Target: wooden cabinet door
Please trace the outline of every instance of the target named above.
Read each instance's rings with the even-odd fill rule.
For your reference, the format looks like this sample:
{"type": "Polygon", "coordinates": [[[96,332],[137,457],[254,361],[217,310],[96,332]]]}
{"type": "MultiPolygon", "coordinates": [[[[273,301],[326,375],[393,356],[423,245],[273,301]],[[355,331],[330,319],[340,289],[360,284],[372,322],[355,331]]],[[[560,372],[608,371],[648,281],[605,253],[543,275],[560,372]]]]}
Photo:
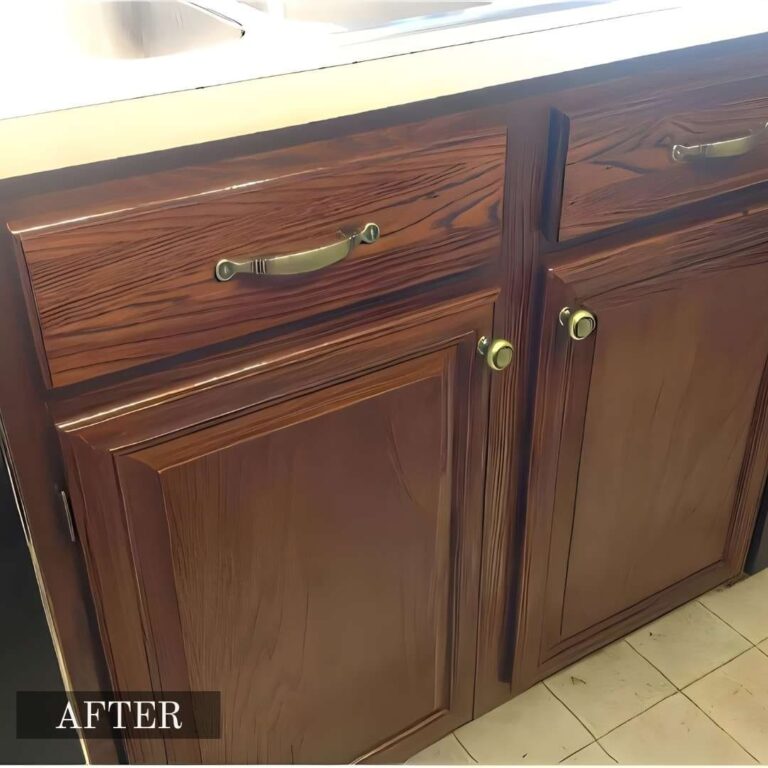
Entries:
{"type": "Polygon", "coordinates": [[[522,687],[741,572],[765,477],[768,452],[766,409],[768,401],[768,210],[712,222],[611,251],[585,253],[549,270],[546,287],[543,345],[541,349],[515,666],[515,687],[522,687]],[[563,307],[590,310],[598,319],[594,334],[575,342],[558,320],[563,307]]]}
{"type": "Polygon", "coordinates": [[[128,742],[132,761],[311,763],[400,759],[471,718],[474,680],[488,373],[476,350],[479,336],[492,330],[492,295],[464,300],[318,346],[299,349],[182,392],[126,406],[58,427],[69,465],[78,525],[84,542],[103,625],[103,633],[117,690],[221,691],[223,727],[221,740],[128,742]]]}

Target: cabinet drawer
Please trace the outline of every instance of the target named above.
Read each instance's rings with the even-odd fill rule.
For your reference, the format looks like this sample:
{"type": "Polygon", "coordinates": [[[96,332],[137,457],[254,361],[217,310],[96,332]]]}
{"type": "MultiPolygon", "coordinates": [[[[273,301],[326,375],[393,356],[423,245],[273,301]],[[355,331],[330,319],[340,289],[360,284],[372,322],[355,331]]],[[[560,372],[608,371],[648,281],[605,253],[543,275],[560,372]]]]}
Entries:
{"type": "Polygon", "coordinates": [[[687,92],[629,99],[622,103],[589,105],[568,114],[556,113],[555,128],[565,152],[560,220],[551,227],[562,241],[620,225],[682,205],[768,180],[768,78],[755,78],[687,92]]]}
{"type": "Polygon", "coordinates": [[[267,157],[262,174],[234,187],[104,215],[72,218],[67,222],[15,231],[23,270],[28,274],[28,301],[44,371],[50,386],[66,385],[183,353],[497,262],[500,251],[506,133],[497,130],[338,163],[318,157],[307,172],[278,172],[267,157]],[[261,260],[319,250],[316,254],[282,263],[279,270],[302,274],[240,274],[221,282],[214,273],[219,262],[259,260],[255,272],[271,272],[275,263],[261,260]],[[347,250],[341,240],[371,221],[380,227],[380,239],[347,250]]]}

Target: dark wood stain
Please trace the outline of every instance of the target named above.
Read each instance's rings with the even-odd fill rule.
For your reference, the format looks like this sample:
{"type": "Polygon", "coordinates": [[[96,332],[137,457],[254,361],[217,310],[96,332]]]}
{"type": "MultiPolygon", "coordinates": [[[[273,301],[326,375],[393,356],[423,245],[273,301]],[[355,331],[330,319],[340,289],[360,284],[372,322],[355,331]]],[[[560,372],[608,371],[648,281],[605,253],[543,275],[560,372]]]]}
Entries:
{"type": "Polygon", "coordinates": [[[587,651],[644,623],[649,617],[741,572],[768,468],[767,394],[768,336],[768,210],[728,218],[560,264],[552,270],[547,287],[536,428],[528,520],[527,601],[523,603],[516,672],[522,686],[530,683],[587,651]],[[598,316],[598,331],[584,342],[573,343],[556,321],[561,306],[585,306],[598,316]]]}
{"type": "Polygon", "coordinates": [[[343,338],[325,344],[322,374],[313,365],[271,366],[239,382],[240,395],[229,397],[232,384],[219,385],[212,400],[190,394],[182,411],[163,404],[60,428],[61,439],[84,491],[75,500],[79,525],[89,545],[95,580],[104,592],[105,626],[123,688],[222,690],[224,732],[221,741],[166,742],[167,759],[173,762],[345,762],[387,758],[472,717],[488,375],[475,349],[479,335],[490,333],[492,295],[443,307],[439,318],[407,317],[385,337],[388,359],[381,360],[381,340],[374,327],[355,346],[357,370],[346,365],[343,338]],[[144,638],[144,654],[131,652],[131,639],[144,638]]]}
{"type": "Polygon", "coordinates": [[[511,555],[519,545],[525,504],[524,491],[530,428],[532,375],[535,371],[537,296],[535,286],[541,240],[539,201],[544,187],[548,109],[532,109],[518,122],[516,138],[508,143],[506,205],[506,231],[502,296],[494,320],[496,336],[513,340],[517,356],[513,369],[492,380],[485,507],[485,517],[478,661],[475,708],[476,717],[492,709],[508,699],[513,649],[510,641],[515,618],[515,599],[517,587],[517,562],[511,555]]]}
{"type": "Polygon", "coordinates": [[[745,136],[761,129],[768,123],[768,78],[758,77],[722,86],[693,89],[683,95],[662,90],[649,99],[630,92],[620,101],[604,106],[588,103],[561,118],[571,124],[565,170],[559,238],[565,240],[623,224],[685,204],[768,180],[768,141],[741,157],[675,162],[671,156],[674,144],[694,145],[745,136]]]}
{"type": "Polygon", "coordinates": [[[234,189],[199,194],[167,203],[18,232],[31,286],[30,311],[39,321],[45,365],[53,386],[68,384],[233,338],[481,266],[497,258],[500,240],[505,135],[459,137],[436,145],[314,169],[298,174],[273,168],[234,189]],[[344,262],[312,275],[287,278],[240,276],[225,284],[214,280],[214,266],[223,257],[236,260],[291,253],[334,242],[340,229],[361,226],[371,220],[380,225],[383,235],[378,243],[356,249],[344,262]]]}
{"type": "Polygon", "coordinates": [[[564,665],[740,572],[766,473],[768,389],[765,362],[766,148],[706,170],[668,164],[669,141],[726,138],[752,130],[763,109],[768,56],[761,36],[322,123],[0,183],[0,297],[5,313],[0,346],[0,407],[44,589],[69,679],[75,688],[128,690],[221,681],[229,707],[253,689],[248,706],[275,726],[254,740],[229,716],[224,745],[168,741],[86,742],[92,761],[145,763],[196,762],[209,758],[399,761],[564,665]],[[216,258],[310,247],[378,210],[386,238],[327,274],[274,287],[212,281],[216,258]],[[518,349],[514,367],[493,378],[474,353],[477,336],[493,331],[518,349]],[[565,338],[555,319],[561,308],[578,302],[599,314],[598,334],[578,346],[565,338]],[[72,497],[79,543],[71,545],[56,496],[66,486],[72,497]],[[274,640],[274,669],[250,637],[252,627],[274,640]],[[327,598],[322,580],[342,583],[344,606],[327,598]],[[384,615],[396,617],[379,632],[387,653],[373,652],[371,639],[384,615]],[[618,576],[596,597],[593,570],[618,576]],[[658,568],[648,568],[651,539],[663,537],[658,568]],[[339,649],[346,653],[337,671],[319,662],[339,649]],[[258,482],[264,464],[284,483],[258,482]],[[337,705],[321,694],[329,687],[344,692],[337,705]],[[357,620],[350,647],[340,630],[357,620]],[[378,595],[380,616],[362,597],[378,595]],[[691,533],[694,512],[707,523],[691,533]]]}
{"type": "MultiPolygon", "coordinates": [[[[30,536],[30,549],[37,567],[37,575],[62,661],[62,675],[65,686],[81,690],[111,690],[112,681],[99,634],[96,614],[80,548],[71,544],[57,491],[66,486],[62,458],[56,447],[54,434],[47,411],[34,350],[34,342],[27,322],[10,238],[4,231],[0,236],[0,298],[5,318],[0,335],[0,357],[3,373],[0,377],[0,412],[18,484],[19,497],[30,536]]],[[[117,742],[87,739],[85,745],[89,760],[94,763],[117,763],[123,755],[122,745],[117,742]]]]}

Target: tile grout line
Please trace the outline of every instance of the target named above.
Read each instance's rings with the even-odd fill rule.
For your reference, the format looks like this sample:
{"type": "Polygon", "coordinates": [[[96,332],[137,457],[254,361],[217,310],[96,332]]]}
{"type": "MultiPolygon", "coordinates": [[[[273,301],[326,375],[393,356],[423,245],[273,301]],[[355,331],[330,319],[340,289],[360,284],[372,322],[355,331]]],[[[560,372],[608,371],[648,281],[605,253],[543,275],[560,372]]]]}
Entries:
{"type": "Polygon", "coordinates": [[[579,749],[563,758],[557,765],[561,765],[565,763],[565,761],[582,751],[589,748],[591,746],[595,746],[603,752],[615,765],[619,762],[611,755],[608,752],[599,741],[600,740],[596,739],[585,746],[579,749]]]}
{"type": "Polygon", "coordinates": [[[601,743],[600,740],[617,729],[625,725],[677,693],[680,689],[638,651],[627,640],[628,635],[614,642],[623,642],[635,653],[648,663],[671,685],[674,690],[670,693],[657,701],[647,708],[615,726],[600,736],[596,736],[586,724],[546,685],[546,681],[544,681],[544,685],[552,694],[559,701],[581,722],[590,734],[594,736],[596,743],[615,761],[614,757],[608,753],[601,743]]]}
{"type": "MultiPolygon", "coordinates": [[[[472,760],[476,764],[478,764],[478,760],[474,757],[467,747],[462,742],[456,730],[452,733],[463,749],[472,760]]],[[[474,722],[473,720],[469,722],[474,722]]]]}
{"type": "MultiPolygon", "coordinates": [[[[673,692],[656,702],[651,706],[611,729],[601,736],[595,738],[595,742],[613,761],[618,762],[603,744],[601,740],[618,729],[644,714],[673,696],[680,693],[722,731],[759,764],[756,758],[737,740],[717,723],[705,712],[675,683],[660,669],[628,641],[629,634],[620,640],[625,643],[661,675],[674,688],[673,692]]],[[[750,647],[742,651],[689,683],[685,687],[692,685],[758,646],[725,621],[697,599],[690,602],[697,602],[716,618],[730,628],[749,643],[750,647]]],[[[575,713],[571,711],[547,685],[544,680],[545,687],[582,723],[589,733],[593,733],[575,713]]]]}
{"type": "Polygon", "coordinates": [[[719,665],[703,675],[702,675],[679,689],[682,692],[689,687],[701,681],[709,675],[721,669],[750,651],[755,649],[755,645],[739,653],[735,656],[719,665]]]}
{"type": "MultiPolygon", "coordinates": [[[[629,634],[624,639],[624,640],[630,648],[649,664],[654,669],[674,688],[676,693],[681,689],[658,667],[650,660],[646,657],[628,641],[629,634]]],[[[655,704],[648,708],[649,709],[654,708],[652,707],[657,705],[655,704]]],[[[660,700],[657,704],[662,702],[660,700]]]]}
{"type": "MultiPolygon", "coordinates": [[[[748,755],[759,765],[760,763],[733,735],[729,733],[712,718],[687,695],[684,690],[680,688],[649,660],[633,647],[633,649],[663,676],[675,689],[676,692],[658,702],[643,712],[647,712],[678,693],[684,696],[696,709],[700,711],[720,730],[724,733],[742,749],[748,755]]],[[[736,656],[711,670],[701,677],[685,686],[688,687],[701,680],[708,675],[725,666],[732,661],[737,658],[752,650],[754,645],[736,656]]],[[[637,715],[628,722],[641,715],[637,715]]],[[[611,733],[617,729],[612,729],[611,733]]],[[[617,725],[617,728],[622,727],[617,725]]]]}
{"type": "Polygon", "coordinates": [[[754,646],[741,651],[732,657],[719,664],[700,676],[680,687],[664,674],[662,670],[657,667],[653,662],[632,646],[634,650],[664,677],[677,691],[681,692],[686,688],[702,680],[709,675],[725,666],[748,652],[754,648],[754,646]]]}
{"type": "MultiPolygon", "coordinates": [[[[622,723],[612,728],[596,740],[602,747],[603,745],[601,740],[627,724],[640,717],[665,701],[671,698],[677,694],[682,693],[679,689],[675,688],[673,692],[665,696],[646,709],[630,718],[622,723]]],[[[613,757],[610,753],[609,756],[613,757]]]]}
{"type": "MultiPolygon", "coordinates": [[[[618,729],[644,714],[668,699],[681,692],[665,675],[652,664],[648,662],[655,669],[669,682],[673,689],[673,691],[649,707],[610,729],[610,730],[598,737],[594,737],[595,741],[593,742],[598,744],[614,762],[618,763],[618,761],[606,748],[602,743],[601,740],[618,729]]],[[[545,688],[550,691],[555,698],[562,703],[565,708],[574,715],[590,734],[594,736],[589,728],[566,706],[549,688],[544,681],[545,688]]],[[[645,660],[648,661],[630,645],[629,647],[645,660]]],[[[570,755],[563,759],[566,759],[572,755],[570,755]]],[[[622,641],[626,642],[625,637],[622,641]]]]}
{"type": "Polygon", "coordinates": [[[546,681],[541,681],[545,688],[572,716],[576,718],[578,722],[582,725],[592,738],[596,742],[598,737],[597,737],[582,719],[563,701],[557,695],[547,684],[546,681]]]}
{"type": "MultiPolygon", "coordinates": [[[[699,680],[703,680],[707,675],[710,675],[723,667],[727,664],[729,664],[737,659],[750,651],[757,646],[752,646],[743,650],[738,652],[735,656],[731,656],[731,658],[726,660],[721,664],[719,664],[711,669],[690,682],[691,683],[685,683],[682,688],[675,682],[668,677],[646,656],[627,640],[627,643],[630,647],[634,651],[644,658],[667,682],[675,688],[682,693],[683,689],[689,686],[699,682],[699,680]]],[[[748,642],[750,642],[744,635],[740,635],[748,642]]],[[[722,621],[719,616],[716,617],[722,621]]],[[[688,603],[685,604],[688,605],[688,603]]],[[[626,636],[629,637],[629,635],[626,636]]]]}
{"type": "Polygon", "coordinates": [[[474,764],[478,764],[478,762],[465,746],[460,740],[455,730],[450,733],[456,740],[459,744],[461,748],[466,754],[473,762],[474,764]]]}
{"type": "MultiPolygon", "coordinates": [[[[739,658],[754,648],[768,657],[768,649],[764,650],[758,647],[759,643],[764,643],[768,637],[756,643],[702,602],[700,598],[696,598],[688,603],[697,603],[716,619],[721,622],[749,644],[747,648],[709,670],[700,676],[681,687],[674,682],[657,666],[629,641],[630,633],[618,640],[625,643],[655,670],[672,686],[673,691],[642,711],[619,724],[600,736],[596,736],[591,729],[557,694],[548,684],[546,679],[540,682],[543,686],[582,726],[593,740],[564,757],[558,764],[561,764],[581,751],[595,745],[604,752],[609,759],[618,764],[618,760],[613,756],[601,741],[620,728],[648,712],[679,693],[723,733],[736,744],[752,759],[759,765],[760,761],[734,736],[725,729],[686,693],[686,689],[739,658]]],[[[478,762],[461,740],[455,730],[452,734],[468,757],[477,765],[478,762]]]]}
{"type": "Polygon", "coordinates": [[[605,746],[601,744],[599,740],[595,742],[602,751],[616,764],[618,764],[618,760],[612,755],[610,754],[605,746]]]}
{"type": "Polygon", "coordinates": [[[632,651],[636,653],[660,674],[672,687],[673,691],[642,711],[632,716],[626,720],[615,726],[600,736],[596,736],[592,731],[549,687],[545,681],[541,681],[545,687],[585,728],[594,738],[596,743],[604,750],[613,761],[618,762],[607,750],[602,744],[600,740],[624,725],[630,722],[664,701],[670,698],[681,691],[667,676],[628,642],[628,635],[615,642],[624,642],[632,651]]]}
{"type": "Polygon", "coordinates": [[[752,645],[757,646],[751,640],[734,627],[728,622],[716,613],[705,604],[704,604],[700,598],[695,601],[704,608],[713,616],[724,623],[735,632],[752,645]]]}
{"type": "Polygon", "coordinates": [[[582,747],[567,755],[561,760],[557,764],[562,764],[571,757],[572,757],[584,749],[586,749],[590,746],[597,744],[597,740],[593,739],[590,743],[582,747]]]}
{"type": "Polygon", "coordinates": [[[644,714],[678,693],[681,693],[681,691],[674,682],[669,679],[662,671],[635,648],[631,644],[627,639],[629,635],[622,639],[630,648],[642,658],[666,680],[673,687],[673,692],[656,702],[652,705],[641,712],[633,716],[626,721],[614,727],[597,739],[598,742],[610,757],[615,760],[604,746],[600,740],[612,733],[619,728],[644,714]]]}
{"type": "Polygon", "coordinates": [[[693,700],[686,694],[684,690],[679,691],[685,698],[720,730],[742,749],[742,750],[754,760],[757,765],[762,765],[761,761],[756,758],[735,736],[727,731],[693,700]]]}

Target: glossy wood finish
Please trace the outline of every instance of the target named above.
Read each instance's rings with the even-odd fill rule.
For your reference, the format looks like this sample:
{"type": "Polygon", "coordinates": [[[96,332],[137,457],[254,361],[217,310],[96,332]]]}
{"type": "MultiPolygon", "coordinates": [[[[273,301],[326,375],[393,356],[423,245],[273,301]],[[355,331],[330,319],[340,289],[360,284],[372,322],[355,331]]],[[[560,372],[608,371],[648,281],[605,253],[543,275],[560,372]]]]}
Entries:
{"type": "MultiPolygon", "coordinates": [[[[524,536],[527,513],[537,526],[540,506],[529,492],[528,456],[542,457],[549,449],[532,420],[534,395],[552,391],[538,367],[545,268],[621,252],[629,245],[744,210],[767,198],[768,190],[753,186],[659,214],[563,243],[545,242],[556,239],[565,151],[548,167],[549,111],[575,116],[588,110],[605,114],[632,99],[639,107],[665,98],[672,104],[701,88],[729,88],[768,71],[765,38],[758,37],[668,54],[316,124],[0,183],[0,296],[7,321],[0,327],[0,367],[14,374],[0,377],[0,412],[4,419],[44,591],[73,688],[119,688],[127,679],[150,679],[144,625],[136,626],[125,616],[136,615],[140,597],[110,575],[110,569],[133,568],[126,526],[94,515],[77,545],[70,544],[56,493],[66,483],[54,423],[72,433],[100,422],[119,426],[119,414],[131,412],[133,427],[151,433],[160,402],[168,434],[195,430],[199,414],[220,414],[212,421],[227,418],[226,408],[247,409],[259,380],[264,401],[284,396],[274,381],[290,382],[289,367],[300,362],[309,389],[332,386],[339,370],[362,372],[392,365],[399,353],[388,341],[408,316],[425,325],[440,317],[439,306],[455,304],[458,313],[474,311],[458,297],[494,290],[494,335],[511,339],[519,351],[513,368],[491,379],[491,416],[488,439],[475,689],[475,716],[500,704],[532,680],[518,673],[510,690],[510,677],[530,646],[514,640],[516,620],[513,602],[516,591],[522,609],[516,630],[524,639],[539,598],[532,577],[541,555],[524,536]],[[255,179],[299,177],[309,170],[392,156],[465,137],[508,134],[500,257],[471,270],[291,322],[53,389],[42,377],[23,293],[30,285],[12,249],[18,240],[6,232],[48,228],[57,221],[104,216],[108,211],[164,209],[206,191],[232,188],[255,179]],[[372,353],[361,362],[356,355],[362,340],[372,353]],[[118,654],[106,626],[117,627],[118,654]],[[542,203],[558,198],[553,218],[542,203]],[[90,585],[83,574],[84,553],[88,561],[90,585]],[[103,555],[96,556],[97,542],[105,542],[103,555]],[[232,402],[217,397],[225,387],[232,402]]],[[[401,759],[442,735],[447,720],[420,729],[376,759],[401,759]]],[[[161,762],[170,758],[161,745],[132,743],[131,760],[161,762]]],[[[121,745],[101,741],[88,744],[94,762],[114,762],[121,745]]],[[[671,607],[683,592],[675,586],[675,601],[662,592],[642,610],[648,620],[671,607]]],[[[711,584],[710,572],[687,581],[690,597],[711,584]]],[[[587,645],[553,658],[553,669],[585,653],[587,645]]],[[[170,745],[170,757],[190,757],[181,745],[170,745]]],[[[104,507],[122,502],[105,494],[104,507]]],[[[70,489],[76,504],[80,491],[76,482],[70,489]]],[[[546,348],[551,326],[543,324],[546,348]]],[[[106,461],[104,478],[115,471],[106,461]]],[[[122,441],[117,430],[109,440],[122,441]]]]}
{"type": "Polygon", "coordinates": [[[552,267],[547,283],[526,542],[526,592],[521,604],[516,673],[519,686],[526,685],[697,594],[738,574],[742,570],[768,466],[768,208],[641,241],[617,250],[588,252],[552,267]],[[598,317],[597,331],[585,341],[573,342],[557,320],[562,306],[585,307],[598,317]]]}
{"type": "MultiPolygon", "coordinates": [[[[353,358],[344,338],[329,340],[320,350],[301,350],[301,362],[278,360],[235,381],[170,400],[58,427],[78,494],[73,498],[104,620],[113,667],[121,689],[221,690],[225,736],[219,741],[167,742],[165,759],[208,762],[339,762],[390,759],[469,720],[472,716],[487,408],[488,372],[475,349],[480,335],[490,333],[493,295],[485,294],[408,317],[384,334],[373,326],[356,342],[353,358]],[[134,641],[144,637],[144,657],[134,641]]],[[[129,748],[143,754],[148,745],[130,742],[129,748]]]]}
{"type": "MultiPolygon", "coordinates": [[[[79,214],[97,216],[100,211],[129,208],[154,199],[152,206],[191,194],[191,190],[237,186],[257,174],[297,175],[321,157],[324,164],[348,163],[350,156],[400,154],[404,147],[446,143],[456,136],[507,135],[506,110],[452,114],[448,103],[430,107],[429,114],[449,113],[445,117],[397,125],[402,116],[393,118],[391,110],[384,113],[391,127],[382,126],[369,133],[358,133],[361,124],[382,122],[375,116],[346,121],[334,127],[335,139],[308,143],[313,131],[302,129],[298,146],[196,166],[186,166],[152,175],[150,171],[168,161],[164,155],[147,159],[146,174],[26,198],[6,216],[15,231],[45,227],[47,221],[77,218],[79,214]]],[[[493,258],[454,279],[439,279],[373,302],[358,302],[340,312],[327,312],[304,321],[271,329],[115,374],[48,391],[46,409],[59,424],[130,403],[167,396],[174,400],[205,382],[235,379],[284,355],[289,349],[297,355],[311,339],[322,345],[331,334],[342,333],[352,346],[367,323],[392,328],[401,314],[476,290],[498,287],[502,259],[505,272],[517,274],[516,255],[506,247],[493,258]]],[[[512,563],[506,552],[495,552],[496,548],[507,546],[508,538],[495,539],[495,532],[511,528],[505,504],[508,483],[514,483],[522,453],[502,455],[495,474],[493,521],[484,549],[489,555],[490,568],[485,573],[481,611],[489,616],[482,623],[510,620],[508,580],[512,576],[512,563]]],[[[494,706],[507,698],[509,689],[497,658],[490,658],[486,649],[489,644],[508,666],[511,651],[501,630],[489,627],[487,645],[478,650],[478,664],[485,669],[480,687],[494,690],[484,695],[485,706],[494,706]]],[[[518,386],[515,367],[505,376],[497,377],[494,393],[518,386]]],[[[508,425],[495,424],[497,446],[511,439],[513,431],[508,425]]],[[[518,296],[527,296],[522,272],[515,288],[518,296]]],[[[522,399],[514,399],[516,414],[525,412],[522,399]]],[[[438,258],[451,258],[446,244],[438,258]]],[[[253,143],[263,143],[263,137],[253,137],[253,143]]],[[[504,333],[499,313],[497,327],[504,333]]],[[[520,203],[532,209],[521,196],[520,203]]]]}
{"type": "MultiPolygon", "coordinates": [[[[10,236],[0,230],[0,299],[4,320],[0,328],[0,416],[4,433],[7,437],[16,494],[28,536],[29,551],[65,688],[83,690],[109,690],[111,685],[81,552],[71,541],[57,492],[65,487],[62,459],[55,447],[53,432],[44,399],[44,390],[34,352],[34,343],[29,329],[10,236]]],[[[87,739],[82,743],[84,755],[91,763],[117,763],[123,756],[121,743],[104,740],[87,739]]],[[[6,621],[15,621],[15,616],[7,615],[6,621]]],[[[17,510],[6,510],[15,516],[17,510]]]]}
{"type": "Polygon", "coordinates": [[[503,375],[492,378],[484,527],[475,707],[476,717],[500,705],[508,698],[512,664],[518,562],[516,557],[525,507],[524,494],[529,446],[528,439],[532,410],[530,397],[537,349],[537,288],[542,240],[540,226],[540,202],[545,181],[548,110],[545,105],[530,105],[525,114],[516,119],[515,140],[509,142],[507,163],[506,228],[502,293],[494,319],[494,336],[511,340],[516,348],[515,365],[503,375]]]}
{"type": "Polygon", "coordinates": [[[493,262],[499,254],[506,134],[498,131],[489,134],[461,136],[380,156],[350,157],[348,162],[315,163],[299,172],[278,169],[265,157],[264,171],[233,188],[213,189],[150,206],[141,205],[16,232],[29,276],[32,323],[39,326],[41,362],[53,386],[65,385],[172,356],[468,270],[493,262]],[[222,284],[214,278],[214,267],[220,259],[244,260],[258,256],[282,255],[327,245],[337,239],[339,228],[360,227],[371,220],[383,230],[379,242],[356,249],[345,261],[315,273],[293,277],[241,276],[222,284]]]}
{"type": "Polygon", "coordinates": [[[650,96],[631,91],[613,102],[586,103],[560,114],[555,123],[556,137],[564,125],[568,139],[562,183],[562,207],[558,237],[562,241],[621,225],[689,203],[768,180],[768,141],[741,157],[675,162],[671,156],[674,144],[699,144],[750,135],[768,124],[768,77],[756,77],[709,88],[693,88],[683,93],[662,89],[650,96]]]}

